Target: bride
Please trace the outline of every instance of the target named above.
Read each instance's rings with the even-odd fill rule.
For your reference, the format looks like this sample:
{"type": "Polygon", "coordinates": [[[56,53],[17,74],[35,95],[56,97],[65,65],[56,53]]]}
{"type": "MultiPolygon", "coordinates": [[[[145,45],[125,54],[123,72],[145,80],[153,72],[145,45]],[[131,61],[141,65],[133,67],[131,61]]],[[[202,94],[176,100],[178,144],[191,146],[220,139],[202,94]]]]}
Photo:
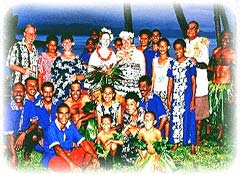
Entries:
{"type": "Polygon", "coordinates": [[[100,34],[99,39],[99,43],[95,50],[92,54],[90,58],[89,63],[88,72],[94,71],[94,66],[97,67],[99,67],[106,71],[110,69],[116,62],[116,56],[112,49],[109,47],[110,43],[113,39],[113,35],[111,32],[111,30],[104,28],[102,28],[100,34]]]}

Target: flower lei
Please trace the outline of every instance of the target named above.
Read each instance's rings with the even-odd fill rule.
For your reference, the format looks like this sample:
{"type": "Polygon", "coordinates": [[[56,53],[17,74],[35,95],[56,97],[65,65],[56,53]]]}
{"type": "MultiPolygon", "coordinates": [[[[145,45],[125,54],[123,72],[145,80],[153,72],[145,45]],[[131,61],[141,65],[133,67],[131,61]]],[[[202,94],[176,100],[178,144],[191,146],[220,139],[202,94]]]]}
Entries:
{"type": "Polygon", "coordinates": [[[126,31],[122,31],[119,35],[120,38],[134,38],[134,33],[126,31]]]}
{"type": "Polygon", "coordinates": [[[123,61],[120,63],[124,64],[122,63],[131,62],[132,61],[133,51],[134,51],[134,47],[131,47],[131,48],[127,50],[125,49],[120,50],[117,54],[117,57],[122,58],[119,60],[123,61]]]}
{"type": "Polygon", "coordinates": [[[102,61],[106,61],[110,59],[112,55],[112,50],[108,48],[108,49],[110,52],[107,58],[103,58],[100,53],[99,50],[101,48],[97,47],[96,50],[96,52],[98,56],[102,61]]]}

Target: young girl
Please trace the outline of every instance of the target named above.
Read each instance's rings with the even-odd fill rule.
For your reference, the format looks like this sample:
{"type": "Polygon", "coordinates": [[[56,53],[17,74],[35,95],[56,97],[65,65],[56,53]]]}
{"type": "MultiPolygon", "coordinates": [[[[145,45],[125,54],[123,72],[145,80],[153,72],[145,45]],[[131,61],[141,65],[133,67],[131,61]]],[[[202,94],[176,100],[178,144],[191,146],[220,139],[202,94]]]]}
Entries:
{"type": "Polygon", "coordinates": [[[43,53],[39,56],[38,63],[38,86],[40,90],[43,82],[51,81],[51,68],[56,58],[61,55],[61,53],[57,51],[58,42],[58,38],[57,37],[53,35],[49,35],[48,37],[47,35],[46,42],[47,52],[41,52],[43,53]]]}
{"type": "Polygon", "coordinates": [[[172,150],[177,150],[179,142],[183,141],[183,145],[191,145],[191,153],[195,155],[196,133],[195,110],[195,103],[196,81],[196,66],[190,58],[186,58],[184,54],[186,46],[185,40],[180,39],[175,40],[173,45],[177,59],[170,61],[170,66],[168,70],[167,75],[169,77],[167,93],[168,105],[169,110],[170,108],[170,134],[169,138],[170,143],[174,144],[172,150]]]}
{"type": "MultiPolygon", "coordinates": [[[[152,89],[154,92],[155,93],[160,96],[161,99],[166,110],[167,111],[168,110],[167,105],[167,90],[168,80],[167,71],[171,60],[173,60],[173,58],[169,57],[169,54],[170,44],[168,40],[169,39],[163,38],[161,39],[160,40],[158,46],[160,54],[160,56],[158,59],[157,57],[153,59],[152,68],[152,89]]],[[[168,138],[169,136],[169,117],[163,117],[161,120],[160,127],[159,125],[160,130],[164,128],[165,130],[165,137],[168,138]]]]}
{"type": "Polygon", "coordinates": [[[112,119],[112,123],[113,129],[118,130],[120,127],[122,123],[121,105],[116,101],[114,100],[115,96],[115,91],[112,85],[107,85],[102,88],[102,101],[99,105],[98,103],[96,110],[97,110],[97,119],[99,132],[101,129],[101,117],[106,114],[112,115],[110,116],[114,119],[112,119]]]}

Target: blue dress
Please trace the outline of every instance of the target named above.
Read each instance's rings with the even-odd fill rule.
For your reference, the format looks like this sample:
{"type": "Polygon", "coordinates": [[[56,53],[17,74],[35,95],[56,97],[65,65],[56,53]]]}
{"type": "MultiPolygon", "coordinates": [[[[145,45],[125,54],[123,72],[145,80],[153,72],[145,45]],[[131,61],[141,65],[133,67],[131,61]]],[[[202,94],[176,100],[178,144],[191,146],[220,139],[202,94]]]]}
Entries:
{"type": "Polygon", "coordinates": [[[172,102],[170,110],[170,132],[169,139],[170,143],[174,144],[183,141],[183,145],[190,145],[188,144],[195,145],[196,143],[196,128],[195,115],[195,111],[190,111],[190,105],[192,97],[192,86],[191,77],[196,75],[196,66],[191,60],[187,58],[184,62],[180,63],[178,61],[174,60],[171,61],[167,74],[167,76],[173,79],[172,102]]]}

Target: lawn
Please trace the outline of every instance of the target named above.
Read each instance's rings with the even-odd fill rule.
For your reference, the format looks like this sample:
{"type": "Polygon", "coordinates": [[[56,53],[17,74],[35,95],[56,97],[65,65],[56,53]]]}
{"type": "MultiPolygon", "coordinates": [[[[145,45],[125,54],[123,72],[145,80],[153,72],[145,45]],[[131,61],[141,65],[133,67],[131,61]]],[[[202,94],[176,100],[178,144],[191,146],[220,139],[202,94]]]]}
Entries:
{"type": "MultiPolygon", "coordinates": [[[[190,154],[190,147],[185,147],[180,144],[179,148],[175,151],[171,151],[170,153],[177,167],[177,173],[196,172],[201,172],[205,171],[210,172],[223,171],[229,168],[233,160],[236,153],[236,145],[232,137],[228,137],[225,135],[221,146],[217,145],[213,138],[209,140],[203,139],[203,145],[196,148],[197,154],[195,155],[190,154]]],[[[19,166],[18,170],[25,173],[46,173],[48,170],[42,167],[40,162],[41,160],[41,154],[34,151],[31,155],[31,160],[26,163],[23,159],[23,151],[18,152],[19,162],[19,166]]],[[[124,167],[119,164],[115,164],[111,170],[111,171],[115,171],[119,172],[119,169],[123,169],[123,171],[131,171],[135,169],[128,167],[124,167]]],[[[232,136],[229,133],[228,136],[232,136]]]]}

